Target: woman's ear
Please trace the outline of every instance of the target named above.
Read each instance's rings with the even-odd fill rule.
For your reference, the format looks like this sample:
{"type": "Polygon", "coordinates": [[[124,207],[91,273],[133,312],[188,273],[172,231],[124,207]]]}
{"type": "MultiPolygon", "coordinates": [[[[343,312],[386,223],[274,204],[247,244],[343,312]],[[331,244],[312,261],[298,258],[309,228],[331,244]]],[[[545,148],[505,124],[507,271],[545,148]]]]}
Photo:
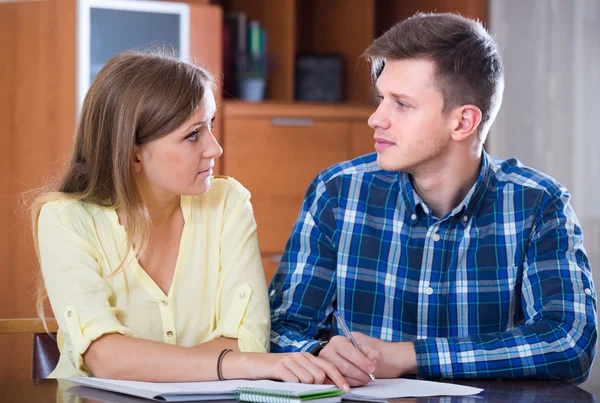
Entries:
{"type": "Polygon", "coordinates": [[[141,171],[142,167],[141,149],[139,145],[135,145],[134,148],[134,152],[133,159],[134,159],[133,163],[134,171],[135,173],[139,173],[141,171]]]}
{"type": "Polygon", "coordinates": [[[481,110],[476,105],[464,105],[452,112],[455,116],[452,137],[455,141],[462,141],[468,137],[477,130],[481,122],[482,116],[481,110]]]}

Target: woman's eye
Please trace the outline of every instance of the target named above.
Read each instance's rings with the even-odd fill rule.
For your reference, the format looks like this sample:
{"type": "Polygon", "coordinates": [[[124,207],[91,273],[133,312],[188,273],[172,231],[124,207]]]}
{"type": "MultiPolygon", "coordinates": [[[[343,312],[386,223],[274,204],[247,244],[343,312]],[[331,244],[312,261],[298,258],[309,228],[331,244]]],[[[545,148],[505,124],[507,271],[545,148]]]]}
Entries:
{"type": "Polygon", "coordinates": [[[186,138],[186,140],[193,141],[197,141],[199,131],[198,129],[194,129],[186,138]]]}

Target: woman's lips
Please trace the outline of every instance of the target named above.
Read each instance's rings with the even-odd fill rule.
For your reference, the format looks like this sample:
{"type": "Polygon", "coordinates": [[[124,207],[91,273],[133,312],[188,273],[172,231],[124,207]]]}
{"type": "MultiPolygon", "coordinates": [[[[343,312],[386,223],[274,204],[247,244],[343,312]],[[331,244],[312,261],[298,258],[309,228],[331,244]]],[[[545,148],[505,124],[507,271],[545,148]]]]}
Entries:
{"type": "Polygon", "coordinates": [[[213,172],[212,168],[209,168],[209,169],[202,171],[198,172],[198,175],[207,176],[213,175],[212,174],[213,172]]]}

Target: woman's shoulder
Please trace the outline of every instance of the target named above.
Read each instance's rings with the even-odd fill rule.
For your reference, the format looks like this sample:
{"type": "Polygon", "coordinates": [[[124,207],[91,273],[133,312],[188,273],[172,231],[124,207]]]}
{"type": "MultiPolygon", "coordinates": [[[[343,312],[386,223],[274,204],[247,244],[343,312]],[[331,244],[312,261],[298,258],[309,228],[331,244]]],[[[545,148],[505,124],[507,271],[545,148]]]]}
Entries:
{"type": "Polygon", "coordinates": [[[49,221],[57,222],[65,226],[84,225],[93,225],[93,217],[103,208],[94,204],[75,199],[65,198],[45,202],[41,208],[38,221],[40,226],[49,221]]]}

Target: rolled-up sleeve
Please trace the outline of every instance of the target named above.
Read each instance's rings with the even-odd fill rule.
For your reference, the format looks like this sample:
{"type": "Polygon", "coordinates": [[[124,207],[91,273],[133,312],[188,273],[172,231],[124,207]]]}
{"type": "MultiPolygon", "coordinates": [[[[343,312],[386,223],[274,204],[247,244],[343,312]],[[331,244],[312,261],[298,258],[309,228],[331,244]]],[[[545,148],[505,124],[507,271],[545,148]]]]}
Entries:
{"type": "Polygon", "coordinates": [[[75,202],[61,201],[48,203],[42,207],[38,220],[38,240],[42,273],[50,302],[64,340],[64,348],[68,348],[67,353],[72,364],[82,375],[90,375],[83,361],[83,355],[93,341],[105,334],[118,333],[128,336],[135,336],[134,332],[121,324],[117,318],[118,309],[111,306],[109,301],[113,294],[109,284],[103,277],[96,248],[86,239],[93,229],[93,222],[82,206],[75,202]]]}
{"type": "Polygon", "coordinates": [[[250,200],[250,193],[231,178],[234,185],[228,195],[225,205],[223,225],[221,233],[221,250],[220,257],[221,271],[218,294],[218,323],[212,338],[222,337],[237,338],[240,351],[247,352],[267,352],[269,347],[269,335],[270,327],[269,306],[266,283],[258,244],[257,229],[250,200]]]}

